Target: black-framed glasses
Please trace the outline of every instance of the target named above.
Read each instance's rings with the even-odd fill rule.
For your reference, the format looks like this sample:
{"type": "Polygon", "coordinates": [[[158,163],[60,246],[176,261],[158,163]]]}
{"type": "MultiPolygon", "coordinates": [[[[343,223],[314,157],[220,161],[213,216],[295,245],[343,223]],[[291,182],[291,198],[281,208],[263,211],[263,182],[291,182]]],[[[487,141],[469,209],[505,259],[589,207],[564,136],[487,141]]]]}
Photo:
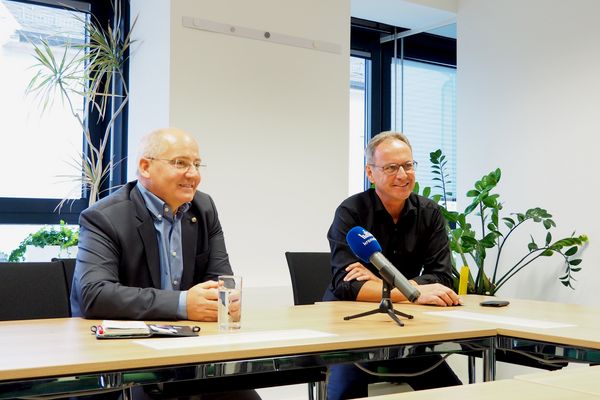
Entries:
{"type": "Polygon", "coordinates": [[[417,166],[417,161],[412,160],[406,162],[402,164],[394,163],[387,164],[382,166],[378,166],[374,164],[369,164],[371,167],[380,168],[384,174],[389,175],[393,175],[397,174],[401,167],[405,173],[413,172],[417,166]]]}
{"type": "Polygon", "coordinates": [[[191,162],[187,160],[178,158],[171,159],[167,159],[151,157],[146,157],[147,159],[152,160],[156,160],[168,162],[172,167],[180,171],[184,172],[188,172],[193,167],[195,171],[199,173],[201,168],[207,166],[199,161],[195,161],[191,162]]]}

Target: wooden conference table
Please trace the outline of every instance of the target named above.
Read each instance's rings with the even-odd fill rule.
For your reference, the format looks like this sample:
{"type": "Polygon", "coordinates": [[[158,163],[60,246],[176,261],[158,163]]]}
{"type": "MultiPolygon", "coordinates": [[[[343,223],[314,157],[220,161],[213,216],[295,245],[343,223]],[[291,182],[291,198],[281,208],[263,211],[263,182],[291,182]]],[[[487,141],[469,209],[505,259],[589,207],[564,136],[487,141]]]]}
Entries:
{"type": "Polygon", "coordinates": [[[482,356],[486,367],[485,380],[493,379],[494,354],[497,350],[524,351],[539,356],[558,355],[570,360],[593,361],[600,353],[600,323],[597,318],[598,309],[573,305],[512,299],[509,307],[489,309],[478,306],[482,296],[464,296],[465,306],[445,308],[397,304],[397,309],[414,315],[415,319],[405,320],[405,327],[399,327],[384,313],[345,322],[342,317],[375,308],[374,303],[335,302],[293,307],[266,307],[262,309],[243,309],[242,330],[234,333],[219,333],[215,323],[180,323],[201,326],[200,336],[196,338],[176,338],[97,340],[90,332],[90,326],[100,321],[75,318],[0,322],[0,399],[128,386],[198,378],[231,377],[262,372],[296,370],[339,363],[400,358],[423,354],[455,352],[482,356]]]}

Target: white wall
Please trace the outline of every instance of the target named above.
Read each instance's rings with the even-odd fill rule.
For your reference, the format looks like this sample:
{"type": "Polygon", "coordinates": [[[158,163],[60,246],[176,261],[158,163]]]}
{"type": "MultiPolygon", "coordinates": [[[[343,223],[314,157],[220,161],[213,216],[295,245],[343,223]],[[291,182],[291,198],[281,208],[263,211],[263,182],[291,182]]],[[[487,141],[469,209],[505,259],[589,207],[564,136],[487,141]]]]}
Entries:
{"type": "Polygon", "coordinates": [[[137,167],[136,157],[137,153],[137,143],[144,134],[160,127],[169,126],[170,98],[170,49],[171,45],[170,36],[170,0],[134,0],[130,2],[132,21],[137,17],[136,23],[132,30],[132,39],[136,42],[132,44],[130,64],[130,85],[129,124],[128,175],[130,180],[135,179],[137,167]]]}
{"type": "MultiPolygon", "coordinates": [[[[175,125],[195,132],[208,165],[201,188],[213,195],[219,207],[234,267],[253,286],[289,284],[283,256],[284,250],[327,250],[325,234],[336,205],[346,195],[347,161],[349,3],[345,1],[205,1],[133,0],[132,15],[140,14],[135,36],[141,40],[131,62],[130,149],[135,149],[138,136],[158,126],[175,125]],[[181,16],[186,15],[341,44],[343,53],[337,55],[182,28],[181,16]]],[[[499,294],[582,303],[597,302],[592,289],[600,273],[595,268],[600,256],[593,243],[598,234],[593,203],[600,190],[594,175],[600,161],[594,155],[598,121],[600,79],[595,70],[600,57],[596,49],[600,28],[595,22],[600,6],[597,1],[518,0],[460,0],[458,10],[458,193],[464,193],[476,179],[498,166],[504,173],[499,188],[507,213],[537,206],[547,208],[556,218],[555,237],[569,235],[573,230],[588,234],[592,244],[583,252],[583,270],[577,274],[576,291],[565,290],[555,277],[562,272],[562,264],[557,256],[529,266],[499,294]]],[[[502,262],[506,265],[524,253],[528,235],[515,237],[502,262]]]]}
{"type": "MultiPolygon", "coordinates": [[[[158,69],[169,78],[168,124],[189,130],[199,139],[202,157],[208,165],[200,189],[212,195],[218,207],[233,268],[246,279],[246,286],[277,286],[290,284],[284,255],[285,251],[328,251],[326,233],[333,216],[334,209],[347,194],[349,45],[349,2],[344,0],[332,1],[307,0],[203,1],[179,0],[170,2],[170,50],[153,46],[165,38],[152,30],[166,18],[155,11],[163,12],[166,1],[138,1],[131,2],[138,5],[140,23],[146,18],[157,18],[136,33],[145,39],[131,62],[131,77],[149,68],[158,69]],[[295,36],[340,44],[340,55],[185,28],[181,22],[183,15],[295,36]],[[155,64],[141,56],[150,53],[153,59],[169,59],[170,65],[155,64]]],[[[139,102],[130,115],[130,154],[141,134],[151,128],[165,125],[163,119],[143,110],[156,99],[151,81],[138,83],[132,90],[132,103],[139,102]]]]}
{"type": "MultiPolygon", "coordinates": [[[[458,29],[458,117],[458,193],[465,193],[475,180],[498,166],[504,173],[498,189],[507,212],[523,211],[534,206],[545,208],[552,214],[557,225],[554,236],[569,236],[574,230],[588,235],[591,243],[583,254],[582,271],[576,274],[576,291],[564,288],[557,279],[564,266],[557,255],[529,266],[501,291],[500,295],[600,305],[596,285],[600,278],[600,254],[596,242],[600,236],[599,216],[595,203],[600,194],[600,159],[597,155],[600,129],[600,83],[598,42],[600,38],[600,2],[593,0],[564,1],[560,0],[460,0],[457,17],[458,29]]],[[[528,235],[513,238],[516,247],[508,249],[503,260],[504,265],[525,254],[528,235]]]]}

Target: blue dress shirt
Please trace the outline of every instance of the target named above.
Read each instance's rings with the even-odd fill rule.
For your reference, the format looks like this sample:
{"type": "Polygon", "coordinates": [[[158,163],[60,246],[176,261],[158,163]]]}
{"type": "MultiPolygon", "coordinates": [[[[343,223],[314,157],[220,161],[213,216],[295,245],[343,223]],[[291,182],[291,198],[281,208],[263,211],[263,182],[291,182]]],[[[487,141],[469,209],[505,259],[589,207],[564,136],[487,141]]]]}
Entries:
{"type": "MultiPolygon", "coordinates": [[[[141,193],[147,208],[152,216],[156,233],[159,252],[160,262],[161,290],[180,290],[183,268],[181,229],[181,220],[183,215],[190,207],[190,203],[185,203],[179,207],[175,214],[165,202],[149,191],[138,181],[137,186],[141,193]]],[[[181,291],[179,298],[177,313],[177,317],[181,319],[187,319],[187,309],[186,305],[187,297],[187,291],[181,291]]]]}

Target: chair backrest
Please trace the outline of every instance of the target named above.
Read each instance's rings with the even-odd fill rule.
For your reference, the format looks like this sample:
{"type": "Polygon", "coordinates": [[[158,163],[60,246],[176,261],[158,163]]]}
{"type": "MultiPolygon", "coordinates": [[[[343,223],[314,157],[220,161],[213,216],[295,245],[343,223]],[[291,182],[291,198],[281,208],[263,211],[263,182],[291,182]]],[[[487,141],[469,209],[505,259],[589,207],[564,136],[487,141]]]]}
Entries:
{"type": "Polygon", "coordinates": [[[70,295],[71,288],[75,269],[76,259],[74,258],[53,258],[52,261],[58,261],[62,263],[64,270],[66,281],[68,294],[70,295]]]}
{"type": "Polygon", "coordinates": [[[330,253],[326,252],[285,252],[291,279],[295,305],[313,304],[315,302],[322,300],[324,293],[331,280],[330,253]]]}
{"type": "Polygon", "coordinates": [[[10,320],[70,317],[70,310],[66,280],[62,262],[25,262],[23,263],[0,263],[0,320],[10,320]]]}

